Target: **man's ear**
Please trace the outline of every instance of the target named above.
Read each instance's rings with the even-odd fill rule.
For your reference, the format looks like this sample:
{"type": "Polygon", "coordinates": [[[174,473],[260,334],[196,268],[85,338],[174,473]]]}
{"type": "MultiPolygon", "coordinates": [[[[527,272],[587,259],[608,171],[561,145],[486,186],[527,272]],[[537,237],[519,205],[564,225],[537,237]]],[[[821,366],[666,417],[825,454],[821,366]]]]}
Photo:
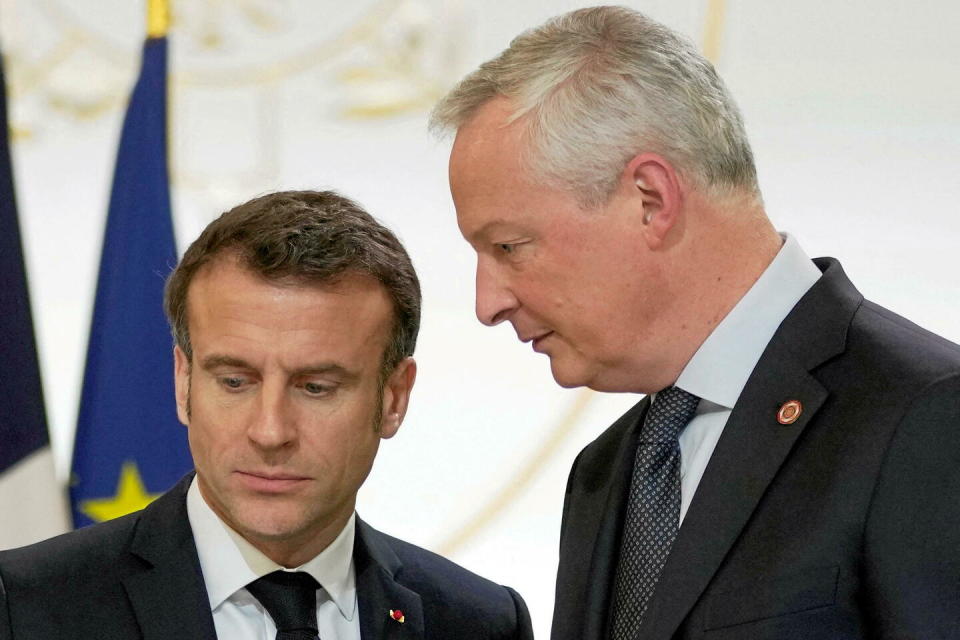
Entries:
{"type": "Polygon", "coordinates": [[[653,153],[643,153],[636,156],[627,164],[621,177],[621,188],[630,195],[630,200],[636,204],[635,210],[644,228],[644,236],[650,249],[655,250],[663,246],[669,233],[679,221],[682,212],[683,196],[681,181],[671,163],[661,156],[653,153]]]}
{"type": "Polygon", "coordinates": [[[410,395],[416,378],[416,361],[411,357],[406,357],[396,366],[385,382],[383,393],[382,413],[380,419],[380,436],[385,439],[393,437],[397,432],[405,416],[408,407],[410,395]]]}
{"type": "Polygon", "coordinates": [[[178,417],[181,422],[185,425],[189,425],[190,413],[190,360],[178,345],[174,347],[175,381],[175,394],[178,417]]]}

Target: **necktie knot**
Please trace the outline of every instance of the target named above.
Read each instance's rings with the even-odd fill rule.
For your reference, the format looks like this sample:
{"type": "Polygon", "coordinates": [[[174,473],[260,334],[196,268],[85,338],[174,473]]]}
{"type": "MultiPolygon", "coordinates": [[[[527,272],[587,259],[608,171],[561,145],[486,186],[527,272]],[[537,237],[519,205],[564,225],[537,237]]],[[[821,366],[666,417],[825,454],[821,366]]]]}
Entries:
{"type": "Polygon", "coordinates": [[[640,443],[671,443],[676,442],[682,429],[688,424],[695,414],[700,398],[675,386],[670,386],[657,393],[644,421],[640,434],[640,443]]]}
{"type": "Polygon", "coordinates": [[[264,607],[276,623],[279,638],[290,639],[298,638],[313,639],[318,636],[316,605],[316,592],[320,585],[312,576],[305,572],[294,572],[278,570],[264,576],[250,583],[246,588],[264,607]]]}

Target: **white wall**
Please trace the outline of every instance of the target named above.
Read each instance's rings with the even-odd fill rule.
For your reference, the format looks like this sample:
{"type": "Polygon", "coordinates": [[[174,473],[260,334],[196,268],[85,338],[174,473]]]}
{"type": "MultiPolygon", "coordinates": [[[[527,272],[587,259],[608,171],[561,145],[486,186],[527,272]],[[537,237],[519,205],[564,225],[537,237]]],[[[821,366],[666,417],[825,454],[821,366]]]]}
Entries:
{"type": "MultiPolygon", "coordinates": [[[[383,445],[377,467],[361,494],[360,513],[374,525],[427,547],[451,551],[452,558],[525,594],[541,637],[549,630],[560,509],[567,470],[574,455],[637,397],[594,395],[567,431],[556,432],[582,392],[556,389],[545,361],[517,342],[510,327],[482,328],[472,312],[473,256],[457,232],[445,180],[447,144],[433,141],[424,130],[427,106],[456,77],[502,49],[517,32],[580,3],[521,1],[475,4],[449,0],[358,2],[253,0],[243,4],[174,1],[179,11],[172,38],[172,140],[175,217],[181,248],[218,212],[257,193],[284,188],[333,187],[358,200],[402,236],[422,277],[426,305],[419,349],[420,374],[410,414],[399,436],[383,445]],[[485,529],[458,534],[505,486],[520,489],[485,529]],[[517,471],[555,445],[528,484],[517,484],[517,471]]],[[[718,66],[744,111],[753,142],[768,210],[778,227],[795,233],[810,255],[836,255],[865,295],[954,340],[960,340],[959,200],[960,136],[959,5],[949,0],[806,2],[727,1],[718,66]]],[[[54,445],[61,475],[68,467],[100,242],[123,102],[135,72],[143,20],[139,3],[120,0],[2,0],[0,27],[12,82],[17,187],[54,445]]],[[[628,2],[700,41],[707,0],[628,2]]]]}

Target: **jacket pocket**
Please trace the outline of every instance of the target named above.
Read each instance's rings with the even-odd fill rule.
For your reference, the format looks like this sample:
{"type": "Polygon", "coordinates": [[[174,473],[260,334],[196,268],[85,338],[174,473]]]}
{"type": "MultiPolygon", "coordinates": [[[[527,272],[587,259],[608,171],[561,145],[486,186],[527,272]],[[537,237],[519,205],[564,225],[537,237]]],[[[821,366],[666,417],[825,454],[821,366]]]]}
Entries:
{"type": "Polygon", "coordinates": [[[786,576],[762,577],[752,583],[711,595],[706,604],[704,631],[797,613],[835,604],[839,571],[839,567],[833,566],[806,570],[786,576]]]}

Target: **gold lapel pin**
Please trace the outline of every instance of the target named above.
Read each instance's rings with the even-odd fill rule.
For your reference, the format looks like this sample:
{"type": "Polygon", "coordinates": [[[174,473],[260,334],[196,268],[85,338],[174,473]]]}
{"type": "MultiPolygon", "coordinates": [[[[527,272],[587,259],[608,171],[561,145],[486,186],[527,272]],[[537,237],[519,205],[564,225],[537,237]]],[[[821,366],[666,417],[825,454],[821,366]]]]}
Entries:
{"type": "Polygon", "coordinates": [[[402,611],[398,609],[396,610],[391,609],[389,612],[389,616],[394,620],[401,624],[405,622],[405,617],[402,611]]]}
{"type": "Polygon", "coordinates": [[[802,412],[802,403],[798,400],[791,400],[784,403],[780,408],[777,415],[777,419],[780,424],[787,425],[794,423],[800,416],[802,412]]]}

